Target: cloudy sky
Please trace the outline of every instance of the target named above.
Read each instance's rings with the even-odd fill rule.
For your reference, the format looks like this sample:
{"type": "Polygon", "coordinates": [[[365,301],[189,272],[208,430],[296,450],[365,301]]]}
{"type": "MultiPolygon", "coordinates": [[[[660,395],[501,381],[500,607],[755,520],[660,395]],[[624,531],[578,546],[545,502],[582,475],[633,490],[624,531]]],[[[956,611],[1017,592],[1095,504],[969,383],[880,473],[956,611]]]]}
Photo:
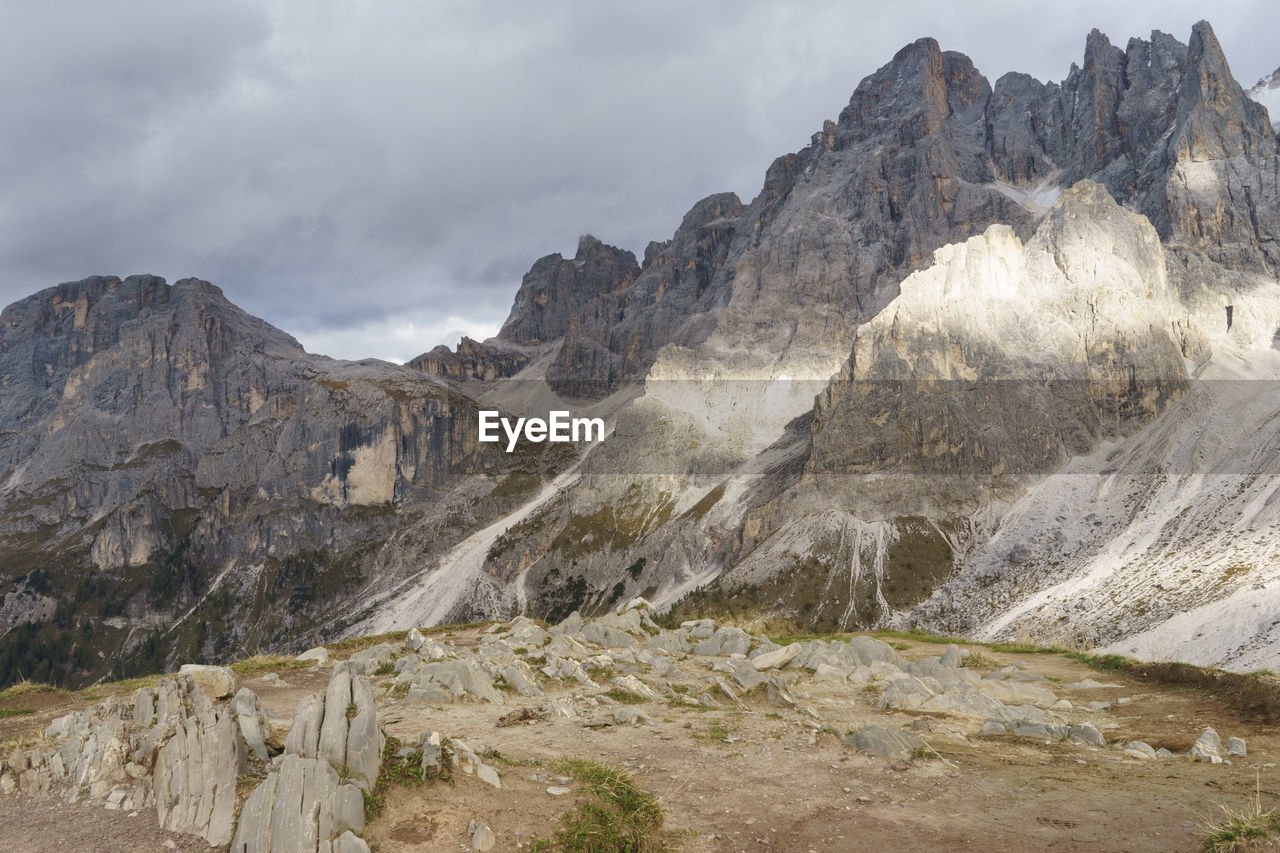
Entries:
{"type": "Polygon", "coordinates": [[[749,201],[773,157],[797,149],[846,103],[858,80],[922,34],[970,55],[990,80],[1011,69],[1056,81],[1081,57],[1086,33],[1096,25],[1118,43],[1159,28],[1186,40],[1194,20],[1209,16],[1239,79],[1247,85],[1280,66],[1280,4],[1274,0],[1205,2],[765,2],[746,0],[545,3],[424,0],[154,2],[3,4],[0,25],[0,306],[52,284],[93,274],[195,276],[218,283],[235,303],[294,334],[311,350],[341,357],[404,360],[464,332],[482,338],[498,330],[524,271],[542,254],[572,253],[582,232],[640,253],[648,240],[668,238],[688,206],[706,194],[731,189],[749,201]]]}

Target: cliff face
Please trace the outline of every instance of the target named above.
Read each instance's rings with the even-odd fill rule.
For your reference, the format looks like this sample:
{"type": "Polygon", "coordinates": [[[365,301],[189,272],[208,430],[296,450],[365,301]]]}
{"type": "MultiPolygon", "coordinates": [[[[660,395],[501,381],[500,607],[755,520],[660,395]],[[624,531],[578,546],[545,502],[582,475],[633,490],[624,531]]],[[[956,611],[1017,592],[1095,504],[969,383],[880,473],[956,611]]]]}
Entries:
{"type": "MultiPolygon", "coordinates": [[[[326,604],[354,581],[334,565],[311,566],[292,579],[280,568],[303,552],[330,562],[391,531],[398,507],[443,491],[477,460],[475,404],[416,371],[377,362],[345,363],[307,354],[293,338],[232,306],[216,286],[190,279],[171,286],[153,276],[96,278],[52,288],[6,308],[0,323],[0,564],[5,568],[6,630],[39,610],[38,603],[52,597],[59,626],[84,630],[83,642],[114,655],[137,641],[140,627],[165,623],[215,590],[234,597],[238,581],[222,578],[229,566],[241,567],[264,589],[248,591],[248,600],[210,604],[199,621],[226,624],[202,629],[204,650],[268,636],[306,619],[312,602],[326,604]],[[270,604],[277,597],[300,606],[278,610],[270,625],[228,618],[232,607],[270,604]]],[[[101,670],[90,664],[78,676],[101,670]]]]}
{"type": "MultiPolygon", "coordinates": [[[[574,257],[545,256],[525,276],[498,336],[431,351],[405,365],[339,362],[307,353],[289,336],[238,310],[207,282],[96,278],[49,289],[0,314],[0,620],[0,661],[13,671],[39,642],[70,659],[65,676],[85,679],[117,659],[222,655],[258,644],[298,645],[323,632],[376,631],[450,619],[597,608],[638,593],[682,611],[734,606],[821,628],[917,621],[951,630],[1003,631],[1066,624],[1036,604],[1016,626],[999,613],[1087,575],[1141,517],[1189,519],[1183,543],[1236,511],[1224,493],[1205,494],[1179,456],[1219,397],[1197,384],[1204,376],[1280,377],[1272,349],[1280,314],[1280,158],[1268,111],[1235,82],[1210,27],[1197,24],[1187,45],[1159,32],[1117,48],[1096,30],[1087,37],[1083,63],[1058,84],[1009,73],[991,86],[966,57],[921,38],[859,84],[846,107],[799,151],[774,160],[750,203],[724,193],[697,202],[667,241],[650,243],[643,258],[584,236],[574,257]],[[602,446],[527,448],[511,456],[476,442],[476,408],[532,413],[560,407],[607,418],[613,433],[602,446]],[[1122,446],[1132,486],[1100,527],[1078,492],[1051,487],[1065,470],[1122,446]],[[1160,464],[1178,471],[1176,496],[1135,485],[1160,464]],[[1042,536],[1053,526],[1089,532],[1072,539],[1042,536]],[[1055,571],[1022,570],[1027,553],[1055,571]]],[[[1153,628],[1191,603],[1164,596],[1131,619],[1132,600],[1119,602],[1090,636],[1110,641],[1153,628]]],[[[1166,530],[1131,558],[1155,578],[1179,559],[1166,530]]],[[[1234,596],[1263,569],[1252,556],[1210,593],[1234,596]]],[[[1265,415],[1242,404],[1234,423],[1244,436],[1269,435],[1265,415]]],[[[1226,462],[1201,447],[1195,459],[1226,462]]]]}

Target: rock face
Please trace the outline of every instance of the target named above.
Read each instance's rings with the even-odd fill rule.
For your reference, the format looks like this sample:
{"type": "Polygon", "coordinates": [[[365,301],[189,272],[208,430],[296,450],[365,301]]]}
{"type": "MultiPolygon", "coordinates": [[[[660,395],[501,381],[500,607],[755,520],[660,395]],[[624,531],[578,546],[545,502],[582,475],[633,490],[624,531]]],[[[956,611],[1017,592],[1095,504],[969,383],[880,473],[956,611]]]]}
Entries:
{"type": "Polygon", "coordinates": [[[247,753],[232,709],[214,704],[201,687],[188,677],[161,680],[157,688],[140,690],[132,706],[116,698],[56,720],[46,728],[43,739],[54,744],[25,749],[20,745],[4,759],[4,773],[16,779],[15,789],[27,794],[57,793],[70,803],[85,797],[110,809],[133,811],[154,805],[160,825],[167,830],[198,835],[217,847],[231,841],[236,805],[236,783],[247,753]]]}
{"type": "MultiPolygon", "coordinates": [[[[124,279],[97,277],[52,288],[5,308],[0,317],[0,588],[4,596],[0,634],[27,622],[26,646],[58,641],[48,605],[63,602],[78,624],[92,624],[88,646],[104,653],[105,665],[135,649],[118,647],[119,628],[146,613],[187,614],[217,581],[229,599],[207,600],[173,634],[193,657],[212,655],[214,645],[260,645],[287,623],[305,623],[341,598],[375,540],[393,530],[399,505],[429,503],[481,465],[474,402],[416,370],[377,362],[345,363],[307,354],[291,337],[238,310],[211,284],[189,278],[171,286],[151,275],[124,279]]],[[[102,672],[92,652],[66,671],[50,671],[48,659],[18,659],[6,679],[44,665],[41,678],[77,681],[102,672]]],[[[510,463],[495,453],[495,472],[510,463]]]]}
{"type": "Polygon", "coordinates": [[[342,662],[335,666],[325,693],[305,698],[297,705],[283,756],[245,802],[230,849],[242,853],[267,853],[284,850],[328,851],[358,848],[359,839],[347,834],[364,832],[364,791],[372,792],[380,769],[385,740],[377,724],[372,688],[361,666],[342,662]]]}
{"type": "MultiPolygon", "coordinates": [[[[1195,379],[1280,378],[1273,352],[1280,298],[1280,148],[1265,106],[1270,81],[1247,93],[1234,79],[1210,26],[1197,23],[1186,44],[1159,31],[1118,48],[1096,29],[1086,37],[1083,62],[1057,84],[1009,73],[991,85],[966,57],[921,38],[859,84],[843,110],[798,151],[775,159],[749,203],[728,192],[697,201],[667,241],[650,243],[642,260],[587,235],[572,258],[545,256],[525,275],[499,336],[426,353],[407,366],[339,362],[306,353],[291,337],[239,311],[207,282],[93,278],[40,292],[0,313],[0,628],[28,674],[38,644],[72,643],[66,617],[89,629],[92,649],[49,678],[87,679],[118,658],[137,668],[177,658],[207,659],[288,636],[298,651],[326,631],[373,631],[527,611],[558,620],[574,610],[602,612],[636,594],[689,611],[728,599],[824,628],[907,622],[993,634],[1068,625],[1091,641],[1146,637],[1190,606],[1242,597],[1263,574],[1260,552],[1180,596],[1149,594],[1179,567],[1198,538],[1238,550],[1250,536],[1225,534],[1220,519],[1244,517],[1234,496],[1251,494],[1249,525],[1280,528],[1256,469],[1217,492],[1210,476],[1233,456],[1207,437],[1233,434],[1264,449],[1268,418],[1195,379]],[[508,454],[477,444],[476,409],[571,409],[566,399],[609,419],[613,436],[602,445],[508,454]],[[1099,488],[1088,495],[1059,476],[1115,443],[1124,451],[1087,469],[1099,488]],[[1088,577],[1099,603],[1048,604],[1050,587],[1088,577]],[[172,635],[131,631],[159,613],[183,619],[172,635]],[[1201,465],[1167,473],[1180,488],[1146,489],[1143,471],[1201,465]]],[[[495,681],[531,696],[538,685],[515,659],[489,673],[426,644],[396,675],[418,701],[461,695],[501,702],[495,681]]],[[[592,641],[629,649],[635,636],[624,626],[597,625],[592,641]]],[[[1221,641],[1214,662],[1258,654],[1256,644],[1221,641]]],[[[562,659],[562,678],[587,675],[562,659]]]]}

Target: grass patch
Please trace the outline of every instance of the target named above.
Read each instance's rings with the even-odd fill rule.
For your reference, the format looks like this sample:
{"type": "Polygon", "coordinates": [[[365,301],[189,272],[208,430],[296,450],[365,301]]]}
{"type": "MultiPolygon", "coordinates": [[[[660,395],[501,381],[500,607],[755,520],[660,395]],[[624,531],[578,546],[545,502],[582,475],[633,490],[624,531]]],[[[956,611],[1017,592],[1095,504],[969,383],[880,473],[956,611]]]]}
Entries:
{"type": "Polygon", "coordinates": [[[1201,853],[1232,853],[1255,850],[1273,846],[1272,842],[1280,841],[1280,810],[1274,809],[1263,811],[1261,801],[1260,790],[1256,790],[1254,798],[1238,811],[1221,805],[1223,814],[1216,818],[1205,818],[1201,823],[1207,835],[1200,848],[1201,853]]]}
{"type": "Polygon", "coordinates": [[[667,849],[661,830],[665,817],[656,797],[639,787],[629,774],[601,763],[581,758],[569,758],[555,762],[556,769],[575,778],[580,798],[575,809],[562,815],[559,827],[551,840],[535,839],[530,848],[536,851],[562,851],[566,853],[660,853],[667,849]]]}
{"type": "Polygon", "coordinates": [[[379,774],[372,791],[363,791],[367,819],[371,820],[379,816],[385,806],[385,792],[390,785],[397,785],[408,788],[419,787],[430,781],[450,781],[452,777],[452,762],[447,748],[441,750],[438,767],[423,770],[423,750],[411,749],[404,754],[400,754],[406,744],[393,736],[387,735],[379,774]]]}
{"type": "Polygon", "coordinates": [[[402,643],[406,638],[409,631],[394,631],[383,634],[341,640],[323,645],[332,653],[345,653],[352,654],[381,643],[402,643]]]}
{"type": "Polygon", "coordinates": [[[583,668],[589,678],[596,682],[609,681],[615,677],[616,673],[613,667],[605,666],[587,666],[583,668]]]}
{"type": "Polygon", "coordinates": [[[981,671],[992,671],[1001,668],[1002,664],[993,658],[978,651],[970,651],[968,655],[963,658],[960,666],[981,671]]]}
{"type": "Polygon", "coordinates": [[[166,674],[154,674],[134,677],[112,682],[91,686],[77,692],[77,697],[89,701],[98,701],[107,693],[131,693],[145,687],[156,687],[162,678],[169,677],[176,677],[175,673],[166,674]]]}
{"type": "Polygon", "coordinates": [[[0,702],[10,701],[31,693],[45,693],[64,694],[69,692],[61,688],[42,682],[35,682],[24,679],[0,690],[0,702]]]}
{"type": "Polygon", "coordinates": [[[1067,651],[1063,655],[1100,672],[1117,673],[1137,680],[1164,686],[1194,689],[1208,694],[1236,712],[1272,724],[1280,721],[1280,679],[1265,673],[1233,673],[1213,668],[1178,662],[1144,662],[1117,655],[1093,655],[1081,652],[1067,651]]]}
{"type": "Polygon", "coordinates": [[[1072,654],[1071,650],[1059,647],[1045,646],[1017,642],[1013,643],[991,643],[986,645],[989,649],[996,652],[1012,654],[1072,654]]]}
{"type": "Polygon", "coordinates": [[[312,661],[300,661],[295,658],[271,654],[260,654],[231,663],[228,667],[238,676],[244,678],[254,677],[269,672],[285,671],[309,668],[312,661]]]}
{"type": "Polygon", "coordinates": [[[621,688],[614,687],[602,694],[621,704],[646,704],[649,700],[621,688]]]}
{"type": "Polygon", "coordinates": [[[0,719],[11,717],[30,715],[35,713],[35,709],[25,708],[8,709],[4,708],[0,708],[0,719]]]}
{"type": "Polygon", "coordinates": [[[972,642],[964,638],[956,637],[939,636],[916,630],[907,630],[885,629],[876,632],[875,638],[883,640],[887,638],[893,638],[931,644],[967,644],[972,642]]]}
{"type": "Polygon", "coordinates": [[[817,640],[828,642],[847,639],[852,634],[844,633],[802,633],[800,634],[782,634],[770,637],[771,641],[780,646],[785,646],[795,642],[806,642],[817,640]]]}

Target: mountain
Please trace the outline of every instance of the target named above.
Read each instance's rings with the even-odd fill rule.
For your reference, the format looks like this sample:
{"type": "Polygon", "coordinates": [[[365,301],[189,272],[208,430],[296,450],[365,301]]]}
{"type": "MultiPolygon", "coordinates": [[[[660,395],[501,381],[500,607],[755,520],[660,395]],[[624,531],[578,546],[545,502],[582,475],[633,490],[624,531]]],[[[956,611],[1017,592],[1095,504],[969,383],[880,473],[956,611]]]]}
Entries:
{"type": "Polygon", "coordinates": [[[1276,533],[1269,468],[1280,374],[1280,150],[1267,108],[1235,81],[1210,25],[1198,23],[1186,44],[1159,31],[1118,48],[1096,29],[1086,39],[1084,61],[1057,84],[1014,73],[989,83],[966,57],[921,38],[859,84],[846,107],[798,152],[775,159],[750,203],[725,193],[696,202],[668,241],[650,243],[642,258],[584,235],[573,258],[542,257],[524,277],[499,335],[425,353],[407,365],[327,360],[236,308],[207,282],[98,278],[50,289],[7,308],[0,320],[0,640],[0,678],[11,680],[37,660],[55,660],[68,681],[175,660],[304,645],[318,638],[522,613],[557,619],[640,595],[679,614],[715,611],[821,629],[896,624],[983,635],[1108,644],[1141,655],[1187,654],[1191,636],[1205,663],[1256,667],[1280,654],[1280,638],[1265,617],[1276,533]],[[513,455],[477,441],[477,411],[491,408],[522,416],[564,409],[608,423],[603,443],[525,446],[513,455]]]}
{"type": "Polygon", "coordinates": [[[1278,69],[1267,77],[1260,79],[1249,91],[1249,96],[1255,101],[1266,107],[1269,114],[1273,116],[1272,127],[1280,135],[1280,69],[1278,69]]]}

